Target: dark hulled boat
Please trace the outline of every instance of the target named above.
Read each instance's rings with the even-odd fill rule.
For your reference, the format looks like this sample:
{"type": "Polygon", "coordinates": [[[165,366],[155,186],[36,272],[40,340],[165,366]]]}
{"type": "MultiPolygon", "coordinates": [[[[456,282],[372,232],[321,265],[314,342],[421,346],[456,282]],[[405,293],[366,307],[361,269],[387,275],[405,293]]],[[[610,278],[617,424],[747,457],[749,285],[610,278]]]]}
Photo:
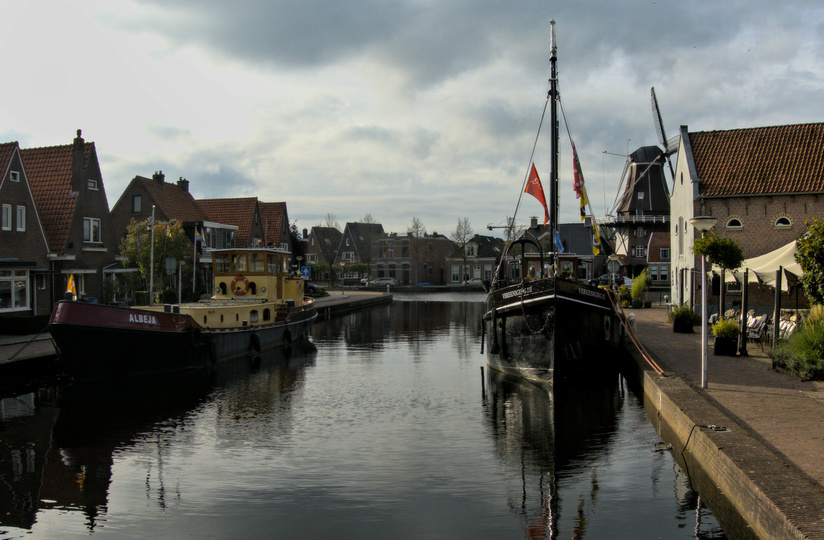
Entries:
{"type": "Polygon", "coordinates": [[[549,97],[552,138],[550,192],[551,210],[547,207],[550,247],[546,264],[542,245],[528,230],[521,239],[512,243],[501,258],[495,277],[489,287],[483,319],[488,364],[491,368],[536,381],[551,383],[560,377],[604,369],[617,370],[616,353],[621,343],[620,325],[613,302],[606,290],[561,275],[558,269],[557,229],[558,221],[558,143],[556,53],[553,20],[552,28],[550,92],[549,97]],[[522,255],[520,269],[527,269],[527,247],[532,246],[539,257],[538,274],[534,279],[523,272],[523,277],[514,282],[506,279],[506,265],[515,262],[510,253],[515,246],[520,246],[522,255]]]}
{"type": "Polygon", "coordinates": [[[123,307],[72,301],[58,301],[51,315],[49,330],[57,344],[60,362],[69,374],[81,376],[102,376],[122,374],[169,372],[208,366],[243,356],[284,346],[307,338],[307,333],[317,314],[313,299],[304,296],[303,279],[289,275],[289,252],[267,248],[213,250],[214,270],[214,294],[210,300],[179,305],[123,307]]]}

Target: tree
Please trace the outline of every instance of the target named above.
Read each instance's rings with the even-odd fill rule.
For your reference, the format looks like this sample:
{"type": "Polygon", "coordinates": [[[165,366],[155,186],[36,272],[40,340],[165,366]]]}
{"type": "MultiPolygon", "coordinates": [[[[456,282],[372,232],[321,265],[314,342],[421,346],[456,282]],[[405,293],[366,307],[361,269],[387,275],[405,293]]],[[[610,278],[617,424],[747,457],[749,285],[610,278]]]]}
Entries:
{"type": "Polygon", "coordinates": [[[376,221],[371,214],[372,213],[367,213],[360,221],[361,223],[372,224],[376,223],[376,221]]]}
{"type": "Polygon", "coordinates": [[[801,267],[804,273],[801,280],[804,291],[812,304],[824,304],[824,222],[817,219],[806,222],[808,231],[797,238],[797,251],[795,259],[801,267]]]}
{"type": "Polygon", "coordinates": [[[466,249],[467,245],[473,237],[473,231],[469,219],[466,217],[458,219],[456,230],[450,235],[450,239],[456,244],[459,256],[463,259],[462,280],[466,280],[468,276],[466,271],[468,254],[466,249]]]}
{"type": "Polygon", "coordinates": [[[340,225],[336,218],[335,214],[330,212],[331,213],[327,213],[325,220],[325,226],[334,228],[340,230],[340,225]]]}
{"type": "Polygon", "coordinates": [[[417,274],[426,234],[426,228],[421,219],[413,216],[411,221],[411,225],[407,228],[407,233],[411,235],[410,248],[410,255],[414,262],[414,282],[415,284],[419,282],[417,274]]]}
{"type": "MultiPolygon", "coordinates": [[[[191,254],[192,248],[179,221],[173,220],[169,222],[155,222],[154,227],[154,259],[153,278],[155,290],[159,290],[165,282],[165,258],[173,258],[180,261],[191,254]]],[[[127,229],[127,236],[121,241],[120,253],[125,259],[123,263],[125,267],[137,267],[147,290],[150,282],[151,240],[151,234],[152,228],[148,220],[141,222],[132,220],[127,229]]]]}

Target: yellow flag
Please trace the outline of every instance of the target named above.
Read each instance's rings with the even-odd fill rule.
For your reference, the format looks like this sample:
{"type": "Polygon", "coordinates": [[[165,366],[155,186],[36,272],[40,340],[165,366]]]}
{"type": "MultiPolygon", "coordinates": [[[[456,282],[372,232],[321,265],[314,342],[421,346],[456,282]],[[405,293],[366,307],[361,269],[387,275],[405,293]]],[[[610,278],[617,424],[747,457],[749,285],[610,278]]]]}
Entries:
{"type": "Polygon", "coordinates": [[[73,296],[73,299],[76,299],[77,295],[76,287],[74,278],[73,274],[70,274],[70,277],[68,283],[66,292],[71,292],[73,296]]]}
{"type": "Polygon", "coordinates": [[[588,200],[585,188],[581,185],[580,192],[580,218],[583,222],[586,218],[586,208],[588,204],[588,200]]]}
{"type": "Polygon", "coordinates": [[[600,239],[599,228],[597,224],[593,220],[592,224],[593,228],[592,236],[593,250],[593,255],[597,256],[600,252],[600,239]]]}

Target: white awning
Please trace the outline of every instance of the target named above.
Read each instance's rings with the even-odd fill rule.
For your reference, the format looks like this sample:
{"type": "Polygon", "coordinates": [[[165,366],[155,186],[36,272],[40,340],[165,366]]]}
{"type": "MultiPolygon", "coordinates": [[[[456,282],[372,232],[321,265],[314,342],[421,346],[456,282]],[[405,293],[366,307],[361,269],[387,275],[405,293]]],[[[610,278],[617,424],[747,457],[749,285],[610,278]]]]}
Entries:
{"type": "MultiPolygon", "coordinates": [[[[760,256],[744,260],[741,267],[734,271],[725,271],[725,282],[735,280],[743,283],[744,269],[749,270],[748,277],[748,283],[763,284],[775,287],[776,273],[780,268],[782,270],[781,291],[788,292],[790,285],[799,284],[803,271],[794,258],[797,251],[796,240],[778,249],[760,256]]],[[[713,264],[713,271],[720,274],[721,268],[713,264]]]]}

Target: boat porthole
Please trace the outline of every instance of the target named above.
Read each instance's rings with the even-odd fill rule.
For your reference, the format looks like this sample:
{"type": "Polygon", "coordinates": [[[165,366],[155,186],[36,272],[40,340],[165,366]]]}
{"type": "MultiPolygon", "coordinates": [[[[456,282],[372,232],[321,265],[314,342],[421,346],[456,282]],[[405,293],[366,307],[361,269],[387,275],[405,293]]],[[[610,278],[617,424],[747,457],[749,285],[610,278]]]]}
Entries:
{"type": "Polygon", "coordinates": [[[220,322],[223,323],[224,321],[224,316],[222,313],[220,316],[220,322]]]}
{"type": "Polygon", "coordinates": [[[207,323],[207,317],[205,314],[203,319],[204,325],[207,323]]]}
{"type": "Polygon", "coordinates": [[[236,313],[236,322],[239,321],[239,313],[236,313]]]}

